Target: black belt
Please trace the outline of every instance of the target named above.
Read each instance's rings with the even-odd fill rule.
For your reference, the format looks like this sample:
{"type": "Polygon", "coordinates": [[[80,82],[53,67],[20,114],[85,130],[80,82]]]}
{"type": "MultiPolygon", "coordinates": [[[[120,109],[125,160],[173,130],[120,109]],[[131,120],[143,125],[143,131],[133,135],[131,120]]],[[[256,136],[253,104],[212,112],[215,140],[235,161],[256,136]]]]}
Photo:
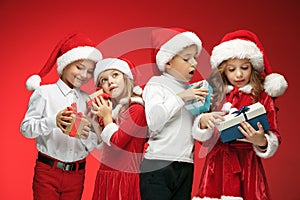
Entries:
{"type": "Polygon", "coordinates": [[[40,153],[38,153],[38,158],[37,160],[41,162],[50,166],[53,166],[56,162],[56,168],[63,169],[61,170],[68,171],[73,171],[85,169],[86,162],[85,161],[81,162],[76,162],[68,163],[59,161],[45,156],[40,153]]]}

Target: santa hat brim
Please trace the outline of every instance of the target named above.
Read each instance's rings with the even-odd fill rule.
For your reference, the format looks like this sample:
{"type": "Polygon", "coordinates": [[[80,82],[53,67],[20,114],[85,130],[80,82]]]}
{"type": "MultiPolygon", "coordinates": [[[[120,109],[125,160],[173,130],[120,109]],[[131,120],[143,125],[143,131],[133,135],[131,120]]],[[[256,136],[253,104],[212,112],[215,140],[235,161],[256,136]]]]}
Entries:
{"type": "Polygon", "coordinates": [[[264,69],[264,64],[263,55],[262,53],[256,45],[256,44],[250,41],[246,40],[238,39],[233,39],[235,40],[230,40],[222,43],[214,47],[212,53],[211,58],[211,62],[212,68],[217,68],[222,62],[232,58],[245,59],[249,59],[253,67],[261,73],[264,69]]]}
{"type": "Polygon", "coordinates": [[[165,71],[165,64],[169,62],[174,56],[185,48],[194,44],[197,46],[197,56],[199,55],[202,49],[202,43],[201,41],[195,33],[191,32],[183,32],[176,35],[161,46],[159,50],[156,55],[156,63],[160,71],[165,71]]]}
{"type": "Polygon", "coordinates": [[[123,60],[115,58],[107,58],[98,62],[94,71],[94,82],[97,87],[98,81],[98,76],[103,72],[107,70],[113,69],[118,70],[128,76],[129,78],[133,80],[133,76],[129,66],[127,62],[123,60]]]}
{"type": "Polygon", "coordinates": [[[57,58],[57,71],[59,75],[61,75],[63,70],[65,67],[73,62],[83,59],[87,59],[97,62],[102,59],[102,55],[100,51],[96,48],[91,46],[80,46],[75,48],[74,48],[57,58]]]}

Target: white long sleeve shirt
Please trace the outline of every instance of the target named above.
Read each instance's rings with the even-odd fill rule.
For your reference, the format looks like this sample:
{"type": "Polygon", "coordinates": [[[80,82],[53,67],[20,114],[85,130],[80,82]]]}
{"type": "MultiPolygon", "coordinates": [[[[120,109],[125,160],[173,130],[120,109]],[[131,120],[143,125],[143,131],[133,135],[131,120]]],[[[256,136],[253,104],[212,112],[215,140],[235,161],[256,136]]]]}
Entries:
{"type": "Polygon", "coordinates": [[[194,118],[192,114],[184,108],[184,102],[177,94],[187,89],[188,85],[178,81],[172,76],[166,73],[160,76],[155,76],[150,79],[144,88],[143,97],[145,104],[145,109],[147,122],[149,129],[149,136],[148,147],[145,154],[145,159],[154,159],[172,161],[179,161],[193,163],[193,155],[194,141],[192,135],[192,127],[194,118]]]}
{"type": "Polygon", "coordinates": [[[28,138],[36,138],[36,146],[39,151],[56,159],[66,162],[73,162],[79,160],[84,159],[93,148],[95,148],[98,142],[96,134],[90,132],[88,140],[78,139],[64,134],[56,125],[56,116],[58,112],[76,102],[78,111],[84,113],[86,108],[86,102],[87,94],[78,88],[72,89],[65,84],[60,78],[55,84],[43,85],[36,89],[31,96],[28,105],[28,109],[22,122],[20,128],[23,135],[28,138]]]}

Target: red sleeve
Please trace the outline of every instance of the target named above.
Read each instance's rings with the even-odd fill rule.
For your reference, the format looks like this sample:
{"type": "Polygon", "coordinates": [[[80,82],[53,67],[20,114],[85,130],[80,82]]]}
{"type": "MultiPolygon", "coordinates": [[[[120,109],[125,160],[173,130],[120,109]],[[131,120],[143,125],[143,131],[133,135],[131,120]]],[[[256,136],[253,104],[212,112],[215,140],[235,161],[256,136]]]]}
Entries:
{"type": "Polygon", "coordinates": [[[140,104],[134,103],[136,104],[131,104],[128,109],[119,116],[120,121],[119,125],[119,129],[113,134],[110,140],[110,142],[114,144],[120,148],[124,148],[132,139],[137,138],[141,138],[145,139],[146,137],[147,130],[147,126],[144,107],[140,104]]]}
{"type": "Polygon", "coordinates": [[[276,107],[274,99],[266,94],[267,93],[262,93],[261,103],[263,104],[266,110],[267,114],[268,121],[270,125],[270,130],[278,139],[279,145],[281,142],[281,137],[279,133],[278,126],[277,111],[277,107],[276,107]]]}

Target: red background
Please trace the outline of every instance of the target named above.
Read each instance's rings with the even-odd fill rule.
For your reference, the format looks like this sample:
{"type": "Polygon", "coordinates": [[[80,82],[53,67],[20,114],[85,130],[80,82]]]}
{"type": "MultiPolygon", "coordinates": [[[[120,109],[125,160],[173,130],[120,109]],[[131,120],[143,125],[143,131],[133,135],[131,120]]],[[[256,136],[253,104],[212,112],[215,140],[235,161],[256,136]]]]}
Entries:
{"type": "MultiPolygon", "coordinates": [[[[275,200],[290,199],[300,199],[299,183],[300,175],[298,171],[300,166],[300,159],[298,145],[299,135],[296,124],[299,111],[295,103],[299,99],[297,75],[299,64],[299,7],[300,3],[296,0],[290,1],[260,1],[256,0],[248,1],[233,0],[223,1],[202,1],[198,0],[144,1],[119,1],[111,0],[106,2],[89,0],[83,1],[39,1],[29,0],[25,1],[7,0],[0,0],[1,51],[1,89],[3,93],[1,100],[1,136],[0,154],[1,158],[0,167],[0,175],[1,185],[0,199],[32,199],[32,191],[31,187],[36,154],[35,141],[23,137],[19,131],[20,123],[26,110],[29,97],[31,93],[25,89],[24,83],[28,76],[39,71],[57,42],[65,35],[74,31],[81,31],[87,34],[97,43],[126,30],[143,27],[181,27],[192,30],[202,38],[204,48],[209,52],[219,41],[225,33],[238,29],[250,29],[260,37],[270,62],[273,66],[273,71],[284,74],[290,86],[285,95],[276,100],[280,110],[278,114],[280,131],[284,140],[274,157],[263,160],[272,195],[275,200]]],[[[84,200],[91,198],[98,162],[91,154],[88,158],[85,188],[83,196],[84,200]]],[[[203,159],[196,158],[196,163],[194,192],[198,185],[203,159]]],[[[52,75],[46,76],[46,81],[51,82],[56,81],[56,71],[52,70],[52,75]]],[[[141,58],[132,61],[141,62],[141,58]]],[[[196,152],[199,147],[197,143],[196,152]]]]}

